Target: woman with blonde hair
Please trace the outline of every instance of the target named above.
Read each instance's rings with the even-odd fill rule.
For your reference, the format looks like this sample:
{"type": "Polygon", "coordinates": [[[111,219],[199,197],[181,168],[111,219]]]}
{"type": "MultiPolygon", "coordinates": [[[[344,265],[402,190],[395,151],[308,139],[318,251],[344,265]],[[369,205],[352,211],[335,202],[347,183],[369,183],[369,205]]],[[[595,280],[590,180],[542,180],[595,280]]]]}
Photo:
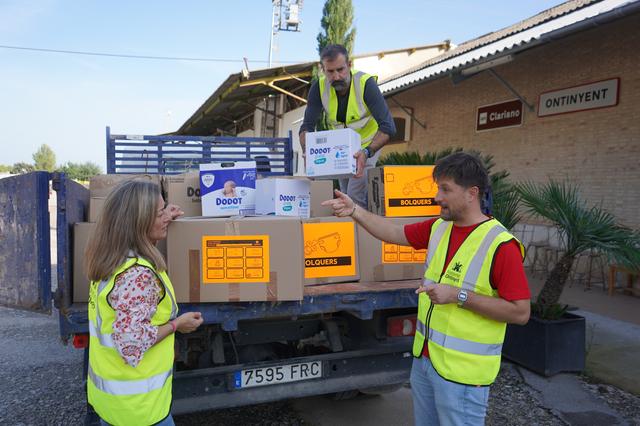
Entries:
{"type": "Polygon", "coordinates": [[[118,185],[106,199],[94,232],[87,245],[85,265],[91,283],[88,309],[90,336],[87,390],[88,401],[101,419],[101,424],[124,425],[174,425],[170,412],[172,396],[172,377],[174,357],[174,332],[190,333],[199,327],[203,320],[200,312],[189,312],[179,316],[173,288],[166,271],[166,263],[155,244],[167,236],[167,229],[171,220],[184,213],[176,206],[166,206],[157,185],[149,181],[131,180],[118,185]]]}

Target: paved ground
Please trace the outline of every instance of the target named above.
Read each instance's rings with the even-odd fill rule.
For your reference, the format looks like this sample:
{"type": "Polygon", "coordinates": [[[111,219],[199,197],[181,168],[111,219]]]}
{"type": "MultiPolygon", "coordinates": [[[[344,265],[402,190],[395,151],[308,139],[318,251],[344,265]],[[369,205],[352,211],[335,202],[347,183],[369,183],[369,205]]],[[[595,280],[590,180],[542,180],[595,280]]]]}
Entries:
{"type": "MultiPolygon", "coordinates": [[[[82,352],[61,344],[58,340],[58,328],[56,317],[0,308],[0,357],[3,361],[0,371],[0,425],[81,425],[84,413],[84,396],[81,376],[82,352]]],[[[604,379],[588,379],[578,375],[562,374],[549,378],[543,378],[511,364],[505,363],[498,379],[492,388],[487,425],[626,425],[640,425],[640,397],[607,385],[607,377],[624,376],[625,367],[616,360],[607,364],[613,373],[602,374],[604,379]]],[[[363,395],[348,401],[334,401],[326,397],[312,397],[270,404],[226,410],[221,410],[176,417],[177,425],[306,425],[325,426],[348,425],[411,425],[413,420],[410,389],[406,387],[397,392],[380,396],[363,395]]],[[[623,342],[640,332],[640,326],[627,323],[617,323],[601,315],[579,311],[587,318],[588,328],[593,331],[591,354],[610,337],[623,342]]],[[[590,362],[596,375],[604,370],[597,364],[590,362]]],[[[635,373],[626,376],[630,383],[638,383],[635,373]]],[[[633,359],[628,359],[635,367],[639,364],[633,359]]],[[[640,355],[640,349],[634,349],[635,355],[640,355]]],[[[590,354],[591,360],[599,357],[590,354]]],[[[611,359],[611,355],[606,355],[604,359],[611,359]]]]}
{"type": "Polygon", "coordinates": [[[587,321],[587,351],[586,374],[600,382],[611,384],[636,395],[640,395],[640,326],[635,324],[616,320],[607,317],[582,310],[578,310],[577,313],[585,317],[587,321]]]}
{"type": "MultiPolygon", "coordinates": [[[[613,296],[609,296],[603,289],[602,284],[593,284],[590,290],[580,285],[566,286],[561,298],[561,302],[580,309],[576,313],[585,316],[587,322],[586,339],[587,347],[586,374],[601,382],[610,384],[640,396],[640,297],[633,296],[617,293],[613,296]]],[[[543,283],[541,279],[530,277],[530,283],[533,294],[537,294],[543,283]]]]}

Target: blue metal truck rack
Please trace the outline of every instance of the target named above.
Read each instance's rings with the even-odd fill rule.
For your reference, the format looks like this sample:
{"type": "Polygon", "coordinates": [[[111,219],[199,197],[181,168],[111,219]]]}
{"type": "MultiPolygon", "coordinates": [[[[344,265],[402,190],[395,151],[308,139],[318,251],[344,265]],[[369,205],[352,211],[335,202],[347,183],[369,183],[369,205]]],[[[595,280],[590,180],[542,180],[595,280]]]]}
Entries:
{"type": "MultiPolygon", "coordinates": [[[[174,377],[174,399],[173,410],[175,414],[329,393],[344,397],[355,395],[360,390],[375,393],[397,388],[408,380],[411,363],[411,333],[390,335],[386,327],[392,320],[414,325],[417,300],[415,290],[419,283],[415,281],[330,284],[306,288],[303,301],[296,302],[245,302],[180,304],[180,311],[198,310],[203,313],[204,326],[192,335],[178,336],[178,360],[174,377]],[[246,387],[242,386],[241,372],[249,370],[269,372],[290,365],[321,365],[321,376],[307,380],[246,387]]],[[[88,189],[59,173],[36,172],[0,180],[0,228],[2,235],[0,250],[0,304],[44,312],[51,312],[52,300],[59,313],[60,334],[62,341],[88,334],[87,303],[72,303],[73,224],[85,220],[89,198],[88,189]],[[50,251],[48,199],[50,195],[50,183],[57,196],[57,245],[56,286],[52,289],[50,251]]],[[[112,135],[107,127],[107,160],[109,172],[177,173],[206,161],[235,161],[249,158],[262,160],[262,174],[291,174],[291,138],[238,138],[112,135]],[[138,162],[145,154],[143,166],[138,162]]]]}

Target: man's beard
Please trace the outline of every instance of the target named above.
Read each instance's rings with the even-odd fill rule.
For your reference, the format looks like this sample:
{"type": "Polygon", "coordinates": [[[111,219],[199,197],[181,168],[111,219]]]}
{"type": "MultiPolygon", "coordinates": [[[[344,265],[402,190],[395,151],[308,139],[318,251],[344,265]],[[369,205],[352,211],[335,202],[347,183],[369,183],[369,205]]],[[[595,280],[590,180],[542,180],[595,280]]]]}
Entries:
{"type": "Polygon", "coordinates": [[[451,210],[448,206],[442,207],[441,205],[441,209],[440,216],[443,220],[448,221],[455,221],[459,219],[459,215],[455,212],[451,210]]]}
{"type": "Polygon", "coordinates": [[[333,88],[337,91],[343,91],[347,89],[348,89],[349,85],[345,80],[336,80],[331,83],[333,88]]]}

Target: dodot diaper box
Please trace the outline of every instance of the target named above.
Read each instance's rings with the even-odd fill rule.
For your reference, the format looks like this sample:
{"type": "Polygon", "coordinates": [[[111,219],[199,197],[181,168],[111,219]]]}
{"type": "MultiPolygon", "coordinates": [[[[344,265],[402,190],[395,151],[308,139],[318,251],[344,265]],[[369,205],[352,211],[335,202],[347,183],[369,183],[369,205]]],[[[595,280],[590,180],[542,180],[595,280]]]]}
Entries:
{"type": "Polygon", "coordinates": [[[361,144],[360,135],[352,129],[347,128],[334,130],[315,132],[306,133],[306,173],[309,178],[316,178],[329,179],[351,177],[356,174],[356,160],[354,156],[361,148],[361,144]]]}
{"type": "Polygon", "coordinates": [[[305,178],[285,177],[272,177],[256,180],[256,214],[261,215],[292,216],[306,218],[310,218],[310,180],[305,178]]]}
{"type": "Polygon", "coordinates": [[[242,215],[250,215],[255,213],[256,161],[238,161],[236,162],[229,162],[206,164],[200,164],[200,192],[203,216],[216,217],[242,215]]]}

